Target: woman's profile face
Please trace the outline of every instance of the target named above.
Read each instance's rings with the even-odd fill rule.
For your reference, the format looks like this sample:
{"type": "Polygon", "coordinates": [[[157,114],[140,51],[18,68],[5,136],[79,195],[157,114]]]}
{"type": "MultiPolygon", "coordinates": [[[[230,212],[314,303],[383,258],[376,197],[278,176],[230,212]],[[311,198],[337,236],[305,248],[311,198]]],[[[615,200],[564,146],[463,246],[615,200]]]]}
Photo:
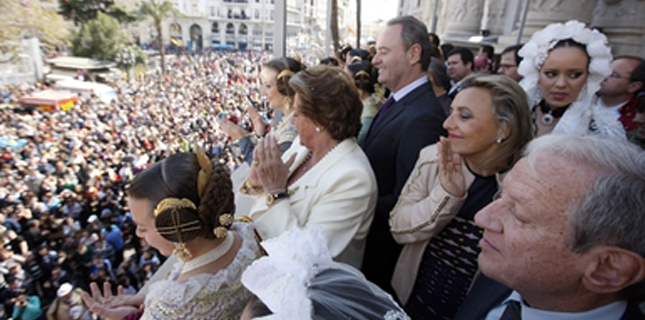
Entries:
{"type": "Polygon", "coordinates": [[[581,91],[587,80],[589,59],[587,55],[581,48],[575,47],[561,47],[551,51],[545,60],[539,73],[539,85],[544,98],[548,105],[554,108],[564,107],[569,105],[578,98],[581,91]]]}
{"type": "Polygon", "coordinates": [[[174,249],[174,243],[163,238],[156,230],[153,209],[149,200],[130,197],[129,202],[133,220],[137,226],[136,233],[138,237],[143,239],[150,245],[156,248],[159,252],[165,256],[171,255],[174,249]]]}
{"type": "Polygon", "coordinates": [[[262,93],[266,96],[269,103],[269,107],[272,109],[282,109],[283,105],[284,96],[280,94],[278,90],[276,85],[277,75],[278,75],[277,71],[268,67],[262,69],[260,75],[260,79],[262,83],[262,93]]]}
{"type": "Polygon", "coordinates": [[[483,159],[488,156],[494,154],[499,144],[495,141],[499,138],[502,138],[499,126],[492,107],[492,96],[489,90],[481,88],[471,87],[463,90],[457,94],[451,105],[452,111],[450,115],[445,121],[443,125],[449,134],[448,138],[453,152],[455,152],[467,158],[474,159],[483,159]]]}

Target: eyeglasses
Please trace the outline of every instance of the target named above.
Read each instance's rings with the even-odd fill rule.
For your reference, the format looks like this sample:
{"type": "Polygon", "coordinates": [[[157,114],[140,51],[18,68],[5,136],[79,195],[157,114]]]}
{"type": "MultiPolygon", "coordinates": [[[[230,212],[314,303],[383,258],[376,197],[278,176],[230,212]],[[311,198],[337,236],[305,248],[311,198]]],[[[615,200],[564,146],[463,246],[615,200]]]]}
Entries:
{"type": "Polygon", "coordinates": [[[609,76],[609,77],[617,79],[627,79],[630,77],[626,76],[623,76],[616,72],[612,72],[609,76]]]}
{"type": "Polygon", "coordinates": [[[517,67],[517,65],[505,64],[500,64],[499,67],[501,69],[509,69],[517,67]]]}

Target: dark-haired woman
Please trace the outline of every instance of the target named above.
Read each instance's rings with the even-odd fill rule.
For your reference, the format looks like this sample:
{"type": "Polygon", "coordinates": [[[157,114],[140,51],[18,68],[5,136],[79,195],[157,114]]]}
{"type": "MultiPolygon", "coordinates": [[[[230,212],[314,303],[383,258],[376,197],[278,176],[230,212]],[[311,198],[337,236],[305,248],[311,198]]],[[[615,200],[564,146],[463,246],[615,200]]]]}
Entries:
{"type": "Polygon", "coordinates": [[[373,217],[377,194],[375,177],[367,158],[354,139],[360,130],[360,117],[362,105],[357,92],[347,75],[338,67],[319,66],[299,72],[291,79],[290,85],[296,90],[293,121],[300,135],[289,150],[281,157],[277,144],[274,139],[266,138],[259,142],[255,152],[254,159],[249,178],[242,187],[242,192],[256,196],[256,202],[250,213],[258,232],[263,239],[273,238],[293,228],[314,225],[322,227],[328,241],[330,251],[335,260],[361,267],[367,233],[373,217]]]}
{"type": "MultiPolygon", "coordinates": [[[[294,92],[289,86],[288,83],[292,76],[305,67],[297,60],[285,57],[273,59],[265,64],[260,74],[260,78],[262,85],[262,94],[266,96],[270,109],[274,110],[278,109],[282,111],[284,116],[281,121],[271,133],[278,142],[282,152],[286,151],[291,145],[297,135],[297,131],[291,123],[292,111],[291,105],[293,100],[294,92]]],[[[244,129],[230,121],[220,122],[220,128],[225,132],[234,140],[239,140],[240,149],[245,157],[245,161],[250,165],[252,161],[254,146],[253,134],[244,130],[244,129]]],[[[266,135],[264,122],[256,110],[250,106],[248,110],[248,114],[254,126],[255,134],[259,136],[266,135]]]]}
{"type": "Polygon", "coordinates": [[[370,127],[373,120],[383,103],[376,92],[375,87],[377,83],[377,71],[373,67],[369,61],[363,61],[361,60],[346,66],[346,71],[348,71],[353,80],[354,84],[358,90],[363,106],[363,110],[361,116],[361,122],[362,126],[357,139],[357,143],[361,145],[370,127]]]}
{"type": "Polygon", "coordinates": [[[610,64],[612,57],[605,35],[596,30],[586,28],[583,23],[576,21],[569,21],[563,24],[559,23],[551,24],[544,29],[534,33],[530,41],[526,43],[518,53],[523,59],[518,68],[518,73],[524,77],[520,83],[528,95],[537,136],[552,133],[574,134],[579,135],[594,134],[624,140],[625,136],[624,129],[610,109],[599,107],[594,101],[595,95],[604,79],[611,74],[610,64]]]}
{"type": "Polygon", "coordinates": [[[92,311],[102,317],[109,319],[135,318],[140,304],[145,307],[140,319],[238,319],[250,295],[239,281],[243,270],[258,257],[259,252],[252,228],[249,224],[233,223],[233,214],[235,207],[231,181],[226,168],[220,164],[214,165],[199,149],[196,153],[178,153],[156,164],[138,175],[129,187],[129,201],[134,222],[138,225],[136,234],[165,255],[176,254],[181,261],[165,279],[152,284],[146,295],[109,297],[101,297],[96,284],[92,286],[93,298],[84,293],[84,299],[92,311]]]}

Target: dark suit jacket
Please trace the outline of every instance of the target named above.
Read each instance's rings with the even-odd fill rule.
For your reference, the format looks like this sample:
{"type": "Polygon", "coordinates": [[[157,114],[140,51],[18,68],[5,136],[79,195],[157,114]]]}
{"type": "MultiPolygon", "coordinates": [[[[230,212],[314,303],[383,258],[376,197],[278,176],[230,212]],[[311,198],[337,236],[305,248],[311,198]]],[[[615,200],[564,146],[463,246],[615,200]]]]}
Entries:
{"type": "MultiPolygon", "coordinates": [[[[466,297],[459,310],[452,320],[479,320],[484,318],[490,310],[499,305],[513,292],[510,288],[491,279],[480,273],[470,292],[466,297]]],[[[645,320],[645,318],[636,304],[630,302],[627,308],[620,320],[645,320]]]]}
{"type": "Polygon", "coordinates": [[[373,222],[367,240],[365,256],[362,269],[367,278],[386,290],[392,293],[390,282],[397,259],[402,247],[396,244],[390,232],[388,220],[390,211],[392,210],[405,183],[414,166],[422,148],[438,141],[440,135],[446,135],[443,125],[446,115],[434,94],[430,81],[409,93],[402,99],[394,104],[382,119],[375,120],[366,137],[362,146],[370,162],[376,176],[379,196],[373,222]]]}

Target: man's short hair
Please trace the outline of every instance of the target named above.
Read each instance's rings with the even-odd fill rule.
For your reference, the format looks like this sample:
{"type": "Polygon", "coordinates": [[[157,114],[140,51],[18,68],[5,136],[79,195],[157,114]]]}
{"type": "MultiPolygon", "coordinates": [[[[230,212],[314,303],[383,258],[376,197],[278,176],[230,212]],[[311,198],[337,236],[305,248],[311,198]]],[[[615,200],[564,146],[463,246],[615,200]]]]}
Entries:
{"type": "Polygon", "coordinates": [[[516,65],[520,66],[519,65],[521,62],[523,58],[524,57],[519,56],[518,51],[522,48],[524,44],[519,44],[511,46],[510,46],[504,49],[501,54],[502,55],[506,54],[510,52],[514,52],[515,59],[516,65]]]}
{"type": "Polygon", "coordinates": [[[471,71],[474,67],[474,56],[471,50],[461,47],[457,47],[450,51],[446,58],[448,58],[456,54],[459,54],[462,62],[465,66],[467,63],[471,63],[471,71]]]}
{"type": "Polygon", "coordinates": [[[423,71],[427,70],[430,62],[431,52],[431,44],[427,35],[428,33],[425,24],[413,16],[408,15],[397,17],[388,21],[387,25],[390,26],[398,24],[402,26],[401,33],[401,39],[402,39],[405,51],[409,50],[414,44],[419,44],[421,47],[421,67],[423,71]]]}
{"type": "Polygon", "coordinates": [[[631,75],[629,79],[630,82],[640,82],[644,84],[638,92],[645,92],[645,59],[637,56],[625,55],[614,57],[614,61],[621,59],[632,59],[640,63],[632,70],[631,75]]]}
{"type": "MultiPolygon", "coordinates": [[[[594,168],[598,175],[586,194],[576,203],[572,205],[567,213],[571,228],[566,240],[572,252],[583,253],[596,246],[607,245],[619,247],[634,252],[645,258],[645,237],[641,234],[645,228],[645,198],[643,194],[645,187],[645,154],[636,146],[626,142],[620,142],[609,139],[590,136],[548,135],[530,142],[525,152],[530,164],[533,168],[539,155],[552,155],[572,160],[576,163],[594,168]]],[[[645,295],[642,281],[637,290],[630,289],[625,292],[633,297],[645,295]]]]}

